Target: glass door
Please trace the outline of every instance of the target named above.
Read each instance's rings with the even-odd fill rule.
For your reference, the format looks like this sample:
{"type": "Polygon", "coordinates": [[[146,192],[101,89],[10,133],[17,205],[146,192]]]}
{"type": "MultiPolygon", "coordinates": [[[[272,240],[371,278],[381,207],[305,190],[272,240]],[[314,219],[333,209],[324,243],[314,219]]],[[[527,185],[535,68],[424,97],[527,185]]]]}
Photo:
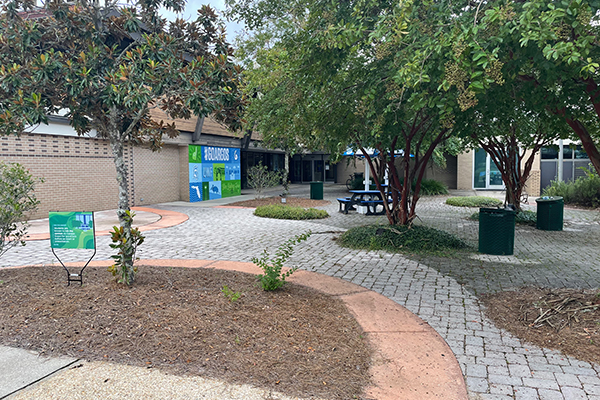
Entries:
{"type": "Polygon", "coordinates": [[[496,164],[491,159],[489,155],[482,149],[476,149],[474,157],[474,164],[473,187],[476,189],[495,189],[502,190],[504,189],[504,185],[501,174],[496,164]]]}

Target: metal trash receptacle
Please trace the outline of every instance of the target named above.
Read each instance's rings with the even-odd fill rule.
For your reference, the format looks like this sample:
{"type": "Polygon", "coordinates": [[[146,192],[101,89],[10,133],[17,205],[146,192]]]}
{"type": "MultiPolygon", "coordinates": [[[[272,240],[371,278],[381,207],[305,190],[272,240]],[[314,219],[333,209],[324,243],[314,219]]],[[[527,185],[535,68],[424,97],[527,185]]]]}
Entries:
{"type": "Polygon", "coordinates": [[[540,230],[555,231],[563,231],[564,198],[559,196],[551,197],[545,196],[540,198],[536,199],[537,207],[537,213],[536,228],[540,230]]]}
{"type": "Polygon", "coordinates": [[[314,182],[310,182],[310,199],[318,200],[322,200],[323,198],[323,182],[321,181],[312,181],[314,182]]]}
{"type": "Polygon", "coordinates": [[[512,255],[514,251],[515,221],[515,211],[506,209],[480,208],[479,219],[479,252],[492,255],[512,255]]]}

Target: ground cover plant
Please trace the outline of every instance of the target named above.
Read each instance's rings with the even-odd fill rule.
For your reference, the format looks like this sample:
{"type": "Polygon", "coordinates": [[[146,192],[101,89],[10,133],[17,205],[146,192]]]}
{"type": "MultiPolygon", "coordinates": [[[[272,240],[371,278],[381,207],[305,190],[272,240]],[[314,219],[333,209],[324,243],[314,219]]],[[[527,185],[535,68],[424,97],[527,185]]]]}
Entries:
{"type": "MultiPolygon", "coordinates": [[[[537,213],[533,211],[527,210],[521,210],[516,212],[515,219],[515,224],[525,225],[536,226],[537,222],[537,213]]],[[[473,214],[468,218],[475,221],[479,221],[479,212],[473,214]]]]}
{"type": "Polygon", "coordinates": [[[480,298],[486,306],[486,314],[499,327],[528,342],[541,347],[559,350],[564,354],[572,356],[580,360],[589,362],[600,363],[600,299],[597,290],[587,291],[571,289],[546,289],[529,287],[520,289],[516,291],[508,291],[484,295],[480,298]]]}
{"type": "Polygon", "coordinates": [[[446,200],[446,204],[453,206],[462,207],[496,207],[500,206],[504,203],[498,199],[482,196],[465,196],[463,197],[451,197],[446,200]]]}
{"type": "Polygon", "coordinates": [[[312,208],[306,209],[302,207],[296,207],[285,204],[274,204],[272,205],[266,205],[257,207],[254,213],[254,215],[261,217],[279,219],[301,220],[314,219],[321,219],[329,217],[328,211],[312,208]]]}
{"type": "Polygon", "coordinates": [[[255,208],[259,206],[273,204],[285,204],[291,206],[295,206],[307,208],[313,207],[324,206],[330,204],[330,202],[325,200],[316,200],[299,197],[289,196],[285,197],[285,203],[282,202],[283,197],[279,196],[275,196],[273,197],[265,197],[258,199],[254,199],[236,202],[228,204],[228,206],[239,207],[246,207],[255,208]]]}
{"type": "Polygon", "coordinates": [[[296,396],[335,399],[358,398],[369,381],[370,351],[362,330],[340,300],[305,287],[289,283],[275,292],[264,292],[253,275],[234,272],[206,269],[150,267],[141,265],[134,286],[120,285],[113,281],[103,268],[86,268],[83,286],[73,285],[67,287],[62,267],[0,269],[0,344],[35,350],[47,355],[66,355],[91,361],[105,361],[158,369],[177,375],[199,375],[266,388],[296,396]]]}
{"type": "Polygon", "coordinates": [[[423,179],[421,182],[421,193],[424,195],[441,195],[448,194],[448,188],[442,183],[433,179],[423,179]]]}
{"type": "Polygon", "coordinates": [[[600,206],[600,176],[591,168],[580,168],[585,172],[585,176],[580,177],[571,182],[557,181],[552,181],[550,186],[543,190],[543,196],[558,196],[563,197],[564,203],[586,207],[593,207],[595,208],[600,206]]]}
{"type": "Polygon", "coordinates": [[[338,242],[341,246],[358,249],[379,250],[385,250],[391,252],[430,253],[436,254],[468,249],[468,245],[463,241],[455,236],[443,231],[428,227],[418,225],[408,226],[394,226],[370,225],[351,228],[339,237],[338,242]]]}

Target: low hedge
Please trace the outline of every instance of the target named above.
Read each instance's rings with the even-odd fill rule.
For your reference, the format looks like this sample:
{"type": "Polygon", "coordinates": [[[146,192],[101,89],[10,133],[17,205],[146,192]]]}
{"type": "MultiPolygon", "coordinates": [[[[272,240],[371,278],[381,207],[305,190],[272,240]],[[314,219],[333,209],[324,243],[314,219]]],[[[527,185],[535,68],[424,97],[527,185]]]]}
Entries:
{"type": "MultiPolygon", "coordinates": [[[[515,215],[515,224],[536,226],[537,222],[537,213],[533,211],[526,210],[522,210],[515,215]]],[[[479,220],[479,212],[476,212],[469,217],[469,219],[477,221],[479,220]]]]}
{"type": "Polygon", "coordinates": [[[329,217],[328,211],[312,208],[304,209],[306,208],[298,207],[283,205],[266,205],[257,207],[254,213],[254,215],[261,217],[279,219],[299,220],[316,219],[321,219],[329,217]]]}
{"type": "Polygon", "coordinates": [[[504,203],[502,201],[494,198],[482,196],[467,196],[465,197],[451,197],[446,200],[446,204],[453,206],[464,207],[498,207],[504,203]]]}

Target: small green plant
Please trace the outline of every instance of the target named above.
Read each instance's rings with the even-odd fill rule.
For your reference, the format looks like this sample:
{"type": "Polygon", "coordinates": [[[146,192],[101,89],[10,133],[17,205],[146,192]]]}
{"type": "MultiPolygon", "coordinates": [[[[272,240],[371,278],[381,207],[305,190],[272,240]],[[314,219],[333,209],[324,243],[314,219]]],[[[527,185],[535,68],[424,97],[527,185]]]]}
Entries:
{"type": "Polygon", "coordinates": [[[25,245],[24,238],[27,232],[28,225],[25,221],[27,214],[35,210],[39,204],[34,191],[35,185],[43,180],[32,176],[26,168],[16,163],[8,163],[0,162],[0,256],[10,249],[18,244],[25,245]]]}
{"type": "Polygon", "coordinates": [[[497,207],[502,205],[503,203],[501,200],[493,198],[481,196],[468,196],[464,197],[451,197],[446,200],[446,204],[453,206],[464,207],[497,207]]]}
{"type": "Polygon", "coordinates": [[[294,266],[284,273],[282,271],[284,263],[290,258],[293,252],[293,247],[303,241],[307,240],[311,234],[311,230],[305,233],[297,235],[280,245],[274,257],[270,260],[268,251],[265,249],[261,258],[254,257],[252,260],[253,263],[263,270],[263,274],[257,276],[261,284],[262,288],[266,291],[273,291],[281,287],[285,284],[285,279],[299,268],[294,266]]]}
{"type": "Polygon", "coordinates": [[[241,292],[235,292],[232,290],[226,285],[225,284],[221,290],[221,291],[224,295],[229,301],[230,302],[234,302],[238,300],[241,296],[241,292]]]}
{"type": "Polygon", "coordinates": [[[260,206],[256,208],[254,215],[261,217],[279,219],[299,220],[316,219],[321,219],[329,217],[328,211],[312,208],[307,209],[300,207],[296,207],[279,204],[271,205],[260,206]]]}
{"type": "MultiPolygon", "coordinates": [[[[113,244],[108,245],[113,249],[118,249],[117,254],[111,256],[114,260],[114,264],[107,269],[113,276],[117,277],[117,282],[129,285],[133,283],[137,271],[137,267],[133,267],[133,264],[136,259],[135,254],[137,247],[143,243],[145,238],[137,228],[132,228],[128,234],[122,226],[114,226],[111,233],[111,237],[113,244]]],[[[133,222],[134,213],[127,209],[124,217],[126,221],[133,222]]]]}
{"type": "Polygon", "coordinates": [[[442,183],[438,181],[431,179],[423,179],[421,182],[421,186],[420,193],[423,195],[443,195],[448,194],[448,188],[442,183]]]}

